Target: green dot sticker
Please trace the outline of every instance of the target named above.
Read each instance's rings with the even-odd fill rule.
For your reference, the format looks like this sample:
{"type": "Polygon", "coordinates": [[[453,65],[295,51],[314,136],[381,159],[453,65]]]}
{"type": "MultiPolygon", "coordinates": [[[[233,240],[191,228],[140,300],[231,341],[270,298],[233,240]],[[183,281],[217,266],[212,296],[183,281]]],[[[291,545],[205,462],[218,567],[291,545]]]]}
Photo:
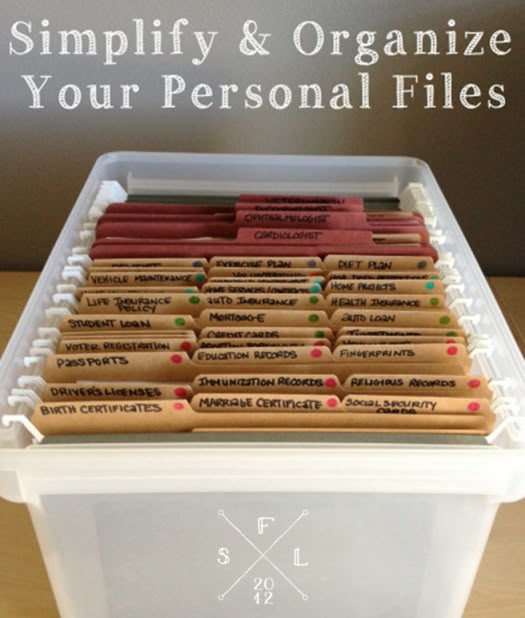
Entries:
{"type": "Polygon", "coordinates": [[[438,275],[432,275],[428,278],[431,279],[435,280],[438,279],[438,275]]]}
{"type": "Polygon", "coordinates": [[[189,294],[193,294],[195,290],[191,288],[185,290],[185,293],[189,294]]]}
{"type": "Polygon", "coordinates": [[[441,318],[440,316],[439,323],[442,324],[446,324],[450,323],[450,317],[448,316],[442,316],[441,318]]]}
{"type": "Polygon", "coordinates": [[[317,304],[319,302],[319,298],[316,296],[311,296],[309,300],[310,303],[313,304],[317,304]]]}
{"type": "Polygon", "coordinates": [[[316,314],[313,314],[309,315],[308,319],[310,322],[314,322],[314,323],[318,321],[319,320],[319,316],[316,314]]]}
{"type": "Polygon", "coordinates": [[[195,275],[195,280],[199,282],[201,282],[205,280],[205,275],[202,273],[200,273],[195,275]]]}
{"type": "Polygon", "coordinates": [[[318,338],[324,338],[324,331],[319,330],[315,332],[315,337],[318,338]]]}
{"type": "Polygon", "coordinates": [[[177,318],[174,320],[174,324],[177,326],[185,326],[186,322],[187,321],[183,318],[177,318]]]}
{"type": "Polygon", "coordinates": [[[200,303],[200,298],[197,296],[191,296],[189,299],[189,301],[190,303],[195,305],[200,303]]]}
{"type": "Polygon", "coordinates": [[[427,290],[431,290],[434,289],[435,285],[435,283],[430,281],[426,283],[425,282],[425,287],[427,290]]]}
{"type": "Polygon", "coordinates": [[[457,332],[455,331],[448,331],[446,334],[446,336],[450,337],[454,337],[458,336],[457,332]]]}
{"type": "Polygon", "coordinates": [[[438,298],[431,298],[430,301],[430,305],[434,306],[438,306],[440,302],[438,298]]]}
{"type": "Polygon", "coordinates": [[[321,290],[321,288],[319,284],[314,284],[316,285],[311,286],[310,291],[312,293],[319,293],[321,290]]]}

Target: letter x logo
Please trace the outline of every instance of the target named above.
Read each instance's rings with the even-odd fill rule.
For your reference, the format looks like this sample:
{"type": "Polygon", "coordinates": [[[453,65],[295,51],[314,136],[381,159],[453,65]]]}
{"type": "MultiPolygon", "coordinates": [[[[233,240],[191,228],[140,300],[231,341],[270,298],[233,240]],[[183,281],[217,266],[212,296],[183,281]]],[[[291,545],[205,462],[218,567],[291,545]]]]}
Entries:
{"type": "Polygon", "coordinates": [[[301,590],[267,555],[295,526],[298,522],[309,514],[308,510],[303,510],[299,516],[291,524],[265,551],[261,551],[226,515],[222,509],[218,511],[218,515],[224,519],[250,546],[254,548],[259,555],[255,560],[233,583],[226,591],[218,595],[218,599],[221,601],[245,578],[260,561],[264,560],[272,566],[275,571],[295,590],[299,593],[304,601],[308,600],[308,595],[301,590]]]}

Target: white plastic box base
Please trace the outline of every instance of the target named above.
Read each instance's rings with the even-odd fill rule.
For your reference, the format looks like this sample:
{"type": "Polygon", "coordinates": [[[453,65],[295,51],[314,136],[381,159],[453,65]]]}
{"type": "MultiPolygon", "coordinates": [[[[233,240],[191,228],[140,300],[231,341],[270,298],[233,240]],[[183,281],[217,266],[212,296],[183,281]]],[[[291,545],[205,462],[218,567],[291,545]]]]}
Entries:
{"type": "Polygon", "coordinates": [[[525,497],[525,460],[523,431],[524,363],[496,304],[434,178],[425,164],[409,158],[275,157],[133,153],[115,153],[98,160],[46,266],[1,362],[0,411],[9,414],[26,412],[23,402],[9,408],[6,400],[21,375],[38,375],[38,365],[24,361],[40,327],[48,324],[46,313],[68,258],[81,242],[78,237],[103,181],[116,181],[126,188],[128,178],[155,178],[172,193],[231,194],[236,192],[329,193],[397,196],[411,183],[423,184],[443,241],[438,250],[455,258],[470,306],[458,305],[473,334],[487,335],[491,345],[473,358],[478,369],[494,379],[500,404],[499,423],[491,444],[446,444],[354,443],[233,443],[33,444],[19,423],[0,431],[0,496],[28,503],[62,618],[232,618],[348,617],[357,618],[460,618],[499,504],[525,497]]]}

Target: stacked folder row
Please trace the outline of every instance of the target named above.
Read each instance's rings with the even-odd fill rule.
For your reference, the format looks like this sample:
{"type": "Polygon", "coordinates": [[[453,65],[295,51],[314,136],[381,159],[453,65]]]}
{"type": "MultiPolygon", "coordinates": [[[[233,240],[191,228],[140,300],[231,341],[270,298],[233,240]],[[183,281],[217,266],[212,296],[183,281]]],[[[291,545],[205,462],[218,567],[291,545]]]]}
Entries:
{"type": "Polygon", "coordinates": [[[55,351],[46,359],[43,376],[47,384],[31,419],[43,434],[168,432],[191,431],[342,431],[489,434],[494,424],[490,388],[484,376],[473,375],[467,334],[447,304],[446,287],[435,264],[437,256],[422,217],[415,211],[367,210],[362,198],[242,195],[234,206],[131,203],[110,205],[99,220],[91,253],[92,262],[76,292],[76,312],[63,318],[55,351]]]}

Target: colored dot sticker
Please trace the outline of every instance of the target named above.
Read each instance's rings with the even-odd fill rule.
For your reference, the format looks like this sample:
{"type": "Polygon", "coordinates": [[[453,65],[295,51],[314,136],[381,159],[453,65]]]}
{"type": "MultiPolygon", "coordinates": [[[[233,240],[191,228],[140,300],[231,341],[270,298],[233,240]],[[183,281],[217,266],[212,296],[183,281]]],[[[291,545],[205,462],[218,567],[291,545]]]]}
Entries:
{"type": "Polygon", "coordinates": [[[311,296],[309,300],[310,303],[313,304],[317,304],[319,302],[319,298],[316,296],[311,296]]]}
{"type": "Polygon", "coordinates": [[[455,343],[455,339],[453,338],[449,339],[448,340],[447,338],[446,343],[455,343]]]}
{"type": "Polygon", "coordinates": [[[480,408],[480,404],[477,402],[470,402],[467,407],[468,410],[472,412],[477,412],[480,408]]]}
{"type": "Polygon", "coordinates": [[[312,345],[317,346],[321,346],[325,345],[324,341],[320,340],[321,341],[317,341],[312,345]]]}
{"type": "Polygon", "coordinates": [[[435,283],[431,281],[427,281],[429,282],[426,282],[424,287],[428,290],[430,290],[434,289],[435,285],[435,283]]]}
{"type": "Polygon", "coordinates": [[[324,335],[324,331],[318,330],[315,333],[315,337],[318,338],[324,338],[325,334],[324,335]]]}
{"type": "Polygon", "coordinates": [[[451,337],[457,337],[458,335],[459,334],[455,331],[448,331],[446,334],[446,336],[451,337]]]}
{"type": "Polygon", "coordinates": [[[173,404],[173,408],[176,410],[180,410],[184,409],[184,404],[179,402],[177,402],[173,404]]]}
{"type": "Polygon", "coordinates": [[[174,324],[177,326],[183,326],[186,324],[186,320],[183,318],[177,318],[174,320],[174,324]]]}
{"type": "Polygon", "coordinates": [[[428,278],[431,279],[436,280],[438,279],[438,275],[432,275],[428,278]]]}
{"type": "Polygon", "coordinates": [[[446,353],[451,356],[453,356],[457,354],[458,353],[458,349],[457,346],[450,346],[446,349],[446,353]]]}
{"type": "Polygon", "coordinates": [[[331,408],[337,407],[338,404],[338,400],[334,398],[330,398],[326,401],[326,405],[331,408]]]}
{"type": "Polygon", "coordinates": [[[195,275],[195,279],[196,281],[201,282],[205,280],[205,275],[203,273],[199,273],[195,275]]]}
{"type": "Polygon", "coordinates": [[[332,378],[328,378],[324,381],[324,385],[329,388],[333,388],[337,386],[337,382],[336,379],[332,378]]]}
{"type": "Polygon", "coordinates": [[[186,397],[187,395],[187,391],[185,388],[181,387],[178,387],[174,389],[174,395],[178,397],[186,397]]]}
{"type": "Polygon", "coordinates": [[[310,292],[313,293],[319,293],[321,290],[321,288],[319,284],[316,284],[310,287],[310,292]]]}
{"type": "Polygon", "coordinates": [[[319,320],[319,316],[316,314],[311,314],[310,316],[309,314],[308,320],[311,322],[317,322],[319,320]]]}
{"type": "Polygon", "coordinates": [[[322,355],[322,350],[321,350],[318,348],[317,348],[310,351],[310,356],[313,358],[320,358],[322,355]]]}
{"type": "Polygon", "coordinates": [[[200,267],[202,266],[202,262],[197,260],[198,261],[194,261],[192,264],[193,267],[200,267]]]}
{"type": "Polygon", "coordinates": [[[315,260],[309,260],[307,264],[309,268],[315,268],[316,266],[317,265],[315,260]]]}
{"type": "Polygon", "coordinates": [[[193,294],[195,291],[194,289],[190,288],[185,290],[185,293],[189,294],[193,294]]]}
{"type": "Polygon", "coordinates": [[[192,349],[192,345],[191,342],[187,341],[183,341],[180,345],[180,349],[184,351],[189,351],[192,349]]]}
{"type": "Polygon", "coordinates": [[[189,301],[190,303],[195,305],[200,303],[200,298],[196,296],[193,296],[189,298],[189,301]]]}
{"type": "Polygon", "coordinates": [[[439,305],[440,302],[438,298],[433,298],[431,299],[430,300],[430,305],[435,306],[439,305]]]}
{"type": "Polygon", "coordinates": [[[475,389],[480,387],[481,383],[479,379],[471,379],[473,380],[469,380],[468,384],[469,388],[475,389]]]}
{"type": "Polygon", "coordinates": [[[177,354],[173,355],[172,354],[171,359],[172,363],[176,364],[180,364],[183,360],[183,358],[181,355],[177,354]]]}
{"type": "Polygon", "coordinates": [[[427,267],[427,262],[425,261],[422,261],[418,262],[417,266],[419,269],[423,269],[427,267]]]}
{"type": "Polygon", "coordinates": [[[448,316],[442,316],[441,318],[440,316],[439,323],[442,324],[446,324],[450,323],[450,317],[448,316]]]}

